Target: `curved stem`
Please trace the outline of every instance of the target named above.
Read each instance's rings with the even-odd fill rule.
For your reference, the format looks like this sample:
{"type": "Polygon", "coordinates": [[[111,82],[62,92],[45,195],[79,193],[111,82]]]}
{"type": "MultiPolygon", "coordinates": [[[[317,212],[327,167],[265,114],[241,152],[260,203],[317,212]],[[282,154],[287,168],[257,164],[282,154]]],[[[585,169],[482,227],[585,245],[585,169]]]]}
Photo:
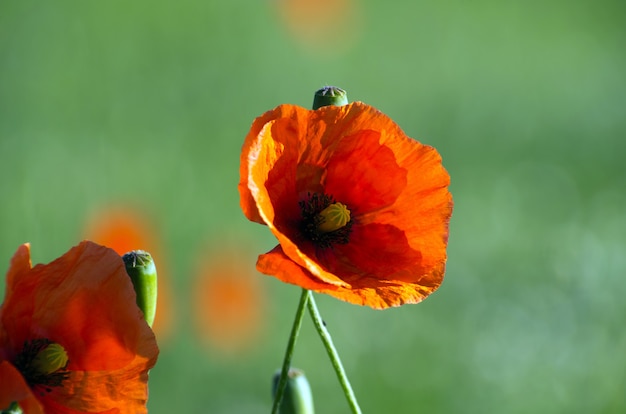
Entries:
{"type": "Polygon", "coordinates": [[[341,363],[340,358],[333,344],[332,339],[322,319],[318,310],[314,299],[311,294],[308,303],[308,308],[314,324],[326,349],[348,402],[353,414],[361,414],[361,411],[344,369],[341,363]]]}
{"type": "Polygon", "coordinates": [[[283,362],[282,368],[274,399],[272,410],[272,414],[277,414],[282,400],[287,383],[287,378],[295,345],[303,319],[304,311],[308,301],[312,298],[309,290],[302,289],[302,292],[289,339],[283,362]]]}

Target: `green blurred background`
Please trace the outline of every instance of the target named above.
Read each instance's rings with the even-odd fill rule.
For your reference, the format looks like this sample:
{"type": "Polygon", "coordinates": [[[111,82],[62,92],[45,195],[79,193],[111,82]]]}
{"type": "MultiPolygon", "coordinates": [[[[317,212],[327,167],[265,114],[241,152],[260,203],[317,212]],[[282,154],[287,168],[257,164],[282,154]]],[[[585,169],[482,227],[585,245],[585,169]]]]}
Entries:
{"type": "MultiPolygon", "coordinates": [[[[160,338],[161,356],[150,377],[150,413],[269,413],[271,375],[281,362],[300,289],[257,275],[262,307],[256,331],[230,352],[199,338],[191,298],[198,259],[221,256],[223,245],[240,247],[239,258],[253,273],[255,256],[275,245],[266,228],[246,221],[238,207],[237,183],[240,146],[254,117],[282,102],[310,106],[314,90],[328,83],[346,88],[351,99],[371,103],[393,118],[411,136],[438,148],[450,173],[455,204],[450,233],[448,269],[443,286],[422,304],[377,312],[318,295],[318,305],[330,329],[364,413],[626,413],[626,165],[626,4],[622,1],[375,1],[371,0],[95,1],[55,1],[5,0],[0,3],[0,255],[5,267],[19,243],[32,242],[33,262],[49,262],[82,239],[89,216],[109,206],[131,205],[147,216],[160,239],[172,319],[167,334],[160,338]]],[[[293,362],[308,374],[320,414],[349,411],[330,364],[309,320],[305,320],[293,362]]]]}

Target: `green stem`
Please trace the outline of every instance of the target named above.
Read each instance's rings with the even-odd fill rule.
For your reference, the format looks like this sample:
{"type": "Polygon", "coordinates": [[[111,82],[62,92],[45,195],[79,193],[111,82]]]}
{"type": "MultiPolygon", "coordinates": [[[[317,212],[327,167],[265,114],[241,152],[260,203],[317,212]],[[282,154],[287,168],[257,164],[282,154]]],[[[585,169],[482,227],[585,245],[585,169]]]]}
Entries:
{"type": "Polygon", "coordinates": [[[300,300],[296,313],[288,343],[283,362],[281,373],[273,403],[272,414],[278,414],[280,406],[284,393],[287,384],[288,374],[295,345],[303,319],[304,311],[308,301],[313,299],[312,298],[308,289],[302,289],[300,300]]]}
{"type": "Polygon", "coordinates": [[[362,414],[344,369],[341,363],[340,358],[333,344],[332,339],[320,315],[313,296],[311,295],[308,301],[308,308],[314,324],[326,349],[348,402],[353,414],[362,414]]]}

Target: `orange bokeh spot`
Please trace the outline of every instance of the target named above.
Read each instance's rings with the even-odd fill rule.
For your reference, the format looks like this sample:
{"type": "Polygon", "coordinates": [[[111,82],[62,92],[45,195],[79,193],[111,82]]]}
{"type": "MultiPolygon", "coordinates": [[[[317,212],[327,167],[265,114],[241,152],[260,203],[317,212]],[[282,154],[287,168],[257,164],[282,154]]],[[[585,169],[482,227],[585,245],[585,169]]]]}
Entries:
{"type": "Polygon", "coordinates": [[[121,255],[134,250],[145,250],[151,254],[157,267],[158,281],[157,309],[153,329],[160,343],[166,338],[172,334],[174,323],[175,312],[169,274],[165,256],[161,247],[161,243],[154,226],[141,210],[125,206],[116,206],[96,211],[89,217],[82,237],[111,248],[121,255]]]}
{"type": "Polygon", "coordinates": [[[242,253],[243,259],[234,252],[228,252],[205,261],[199,264],[194,283],[193,295],[194,324],[198,336],[208,345],[227,354],[237,354],[252,346],[262,330],[265,311],[265,295],[258,276],[254,270],[249,264],[253,263],[253,259],[247,260],[248,256],[242,253]]]}
{"type": "Polygon", "coordinates": [[[306,46],[317,49],[324,48],[326,52],[339,52],[345,50],[352,42],[356,36],[360,15],[357,9],[356,0],[275,0],[280,17],[290,34],[306,46]]]}

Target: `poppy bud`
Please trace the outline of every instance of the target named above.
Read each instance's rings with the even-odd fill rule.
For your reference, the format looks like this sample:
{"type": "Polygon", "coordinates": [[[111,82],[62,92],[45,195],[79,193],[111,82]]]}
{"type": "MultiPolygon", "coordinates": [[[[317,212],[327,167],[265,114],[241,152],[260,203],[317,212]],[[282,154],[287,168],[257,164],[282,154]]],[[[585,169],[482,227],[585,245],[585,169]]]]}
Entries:
{"type": "Polygon", "coordinates": [[[18,404],[17,402],[12,402],[8,407],[1,411],[0,412],[0,413],[5,414],[22,414],[23,412],[21,408],[18,404]]]}
{"type": "Polygon", "coordinates": [[[136,250],[125,254],[123,258],[127,273],[131,279],[136,295],[136,300],[138,307],[144,312],[144,318],[150,327],[152,326],[155,317],[157,298],[157,274],[155,265],[151,255],[147,252],[140,250],[136,250]]]}
{"type": "Polygon", "coordinates": [[[346,91],[340,88],[332,86],[325,86],[315,92],[313,104],[312,109],[317,109],[324,106],[342,106],[348,104],[348,100],[346,91]]]}
{"type": "MultiPolygon", "coordinates": [[[[294,368],[290,368],[287,377],[287,382],[278,413],[283,414],[314,414],[313,399],[309,383],[305,376],[303,371],[294,368]]],[[[272,388],[272,395],[275,397],[280,377],[281,371],[279,370],[274,374],[272,388]]]]}

